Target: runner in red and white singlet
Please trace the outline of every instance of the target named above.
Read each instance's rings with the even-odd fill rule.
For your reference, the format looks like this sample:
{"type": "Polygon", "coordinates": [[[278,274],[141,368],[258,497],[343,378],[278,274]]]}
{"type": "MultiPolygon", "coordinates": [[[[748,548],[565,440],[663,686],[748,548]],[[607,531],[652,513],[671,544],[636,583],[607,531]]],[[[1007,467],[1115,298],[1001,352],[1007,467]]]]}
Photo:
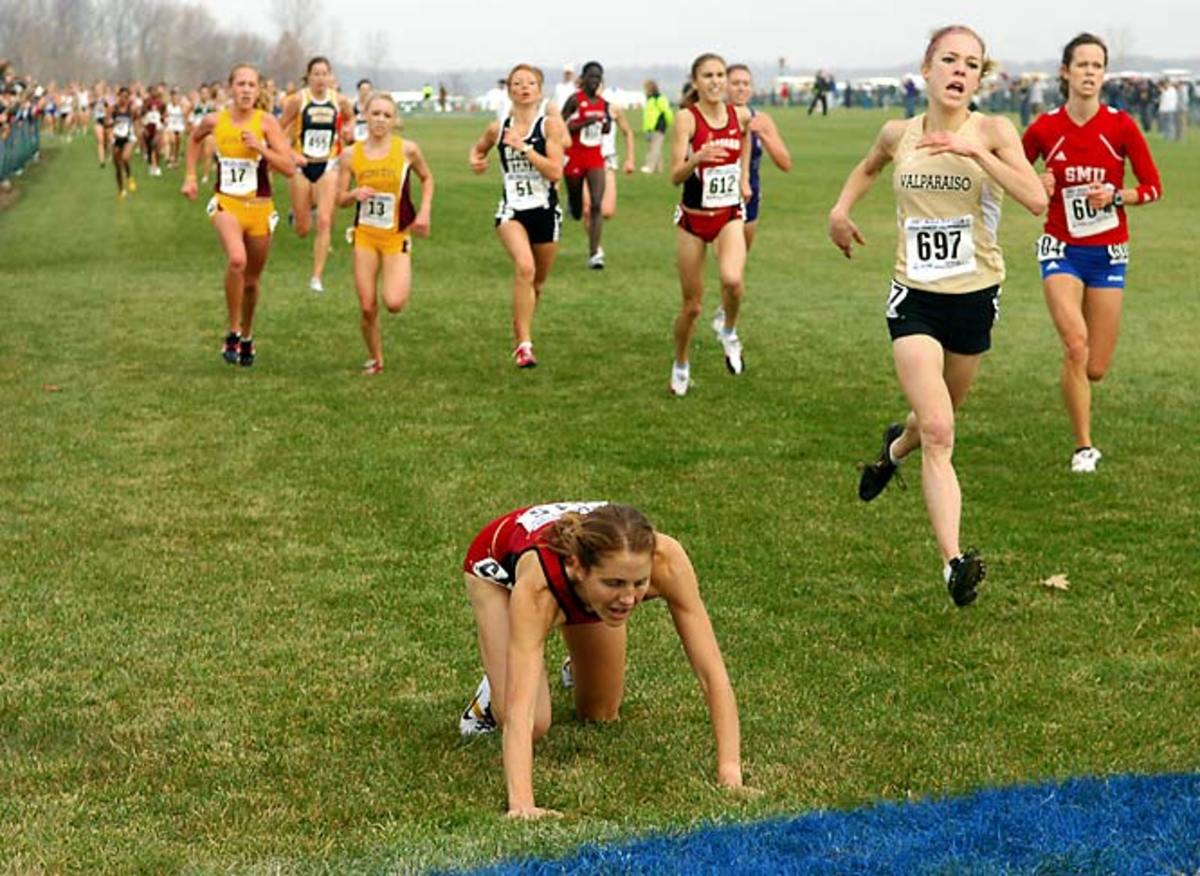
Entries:
{"type": "Polygon", "coordinates": [[[704,290],[704,267],[707,244],[715,243],[720,277],[724,323],[718,335],[729,373],[740,376],[744,370],[742,347],[736,328],[743,292],[743,275],[746,256],[743,203],[751,194],[748,166],[750,153],[748,107],[737,107],[727,101],[727,71],[725,61],[715,54],[702,54],[692,63],[693,102],[679,115],[672,138],[671,183],[683,186],[682,201],[676,211],[678,266],[683,304],[674,324],[675,358],[669,385],[672,395],[685,396],[690,385],[689,349],[696,319],[700,315],[704,290]]]}
{"type": "Polygon", "coordinates": [[[578,91],[566,100],[561,110],[571,141],[566,153],[567,159],[564,175],[570,214],[574,220],[581,220],[583,212],[583,187],[586,180],[590,198],[590,208],[588,229],[589,245],[589,268],[604,269],[605,257],[601,245],[603,217],[601,211],[605,190],[605,161],[602,148],[604,134],[611,128],[612,121],[608,103],[598,92],[603,82],[603,68],[597,61],[589,61],[583,66],[578,91]]]}

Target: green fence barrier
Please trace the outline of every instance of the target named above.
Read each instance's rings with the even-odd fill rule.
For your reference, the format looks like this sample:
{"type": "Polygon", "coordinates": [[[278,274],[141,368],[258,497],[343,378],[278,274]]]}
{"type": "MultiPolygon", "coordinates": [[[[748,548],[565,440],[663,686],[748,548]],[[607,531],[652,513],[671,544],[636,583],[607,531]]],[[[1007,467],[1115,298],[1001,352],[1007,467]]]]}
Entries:
{"type": "Polygon", "coordinates": [[[6,134],[0,141],[0,181],[5,181],[22,170],[27,162],[36,155],[40,147],[39,126],[37,119],[24,119],[11,123],[6,134]]]}

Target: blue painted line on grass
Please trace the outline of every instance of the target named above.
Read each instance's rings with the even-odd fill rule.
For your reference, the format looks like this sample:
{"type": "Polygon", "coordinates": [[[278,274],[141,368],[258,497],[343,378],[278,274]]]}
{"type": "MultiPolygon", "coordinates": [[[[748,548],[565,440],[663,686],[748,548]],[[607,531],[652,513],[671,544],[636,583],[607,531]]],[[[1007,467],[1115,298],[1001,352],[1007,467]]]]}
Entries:
{"type": "Polygon", "coordinates": [[[615,845],[585,845],[569,858],[552,861],[521,859],[474,872],[491,876],[514,874],[694,874],[715,873],[784,874],[993,874],[1077,874],[1081,876],[1200,875],[1200,774],[1090,778],[982,791],[970,795],[911,803],[883,803],[850,812],[820,811],[792,818],[744,825],[711,827],[681,835],[661,836],[615,845]]]}

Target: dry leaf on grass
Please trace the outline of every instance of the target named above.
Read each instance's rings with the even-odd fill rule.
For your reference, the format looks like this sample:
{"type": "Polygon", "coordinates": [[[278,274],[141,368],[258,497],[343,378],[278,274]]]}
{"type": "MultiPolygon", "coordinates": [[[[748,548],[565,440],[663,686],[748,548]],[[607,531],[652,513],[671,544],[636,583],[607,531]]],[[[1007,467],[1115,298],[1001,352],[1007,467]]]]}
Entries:
{"type": "Polygon", "coordinates": [[[62,388],[58,385],[54,384],[43,384],[42,389],[46,392],[60,392],[62,388]]]}
{"type": "Polygon", "coordinates": [[[1065,591],[1069,589],[1069,582],[1066,574],[1060,573],[1051,576],[1041,583],[1046,588],[1065,591]]]}

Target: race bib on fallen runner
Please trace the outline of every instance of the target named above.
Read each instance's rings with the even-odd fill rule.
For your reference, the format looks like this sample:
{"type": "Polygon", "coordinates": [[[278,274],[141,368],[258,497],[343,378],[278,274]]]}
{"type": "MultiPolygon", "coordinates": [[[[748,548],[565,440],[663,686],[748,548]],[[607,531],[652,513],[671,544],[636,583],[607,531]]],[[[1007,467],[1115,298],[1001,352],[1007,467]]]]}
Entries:
{"type": "Polygon", "coordinates": [[[528,532],[532,532],[547,524],[557,520],[567,513],[587,514],[591,511],[609,503],[602,501],[597,502],[567,502],[542,505],[532,507],[523,512],[516,520],[517,524],[528,532]]]}
{"type": "Polygon", "coordinates": [[[1087,196],[1090,186],[1083,184],[1062,189],[1064,211],[1069,233],[1074,237],[1084,237],[1096,235],[1119,227],[1119,219],[1115,207],[1094,208],[1088,201],[1087,196]]]}
{"type": "Polygon", "coordinates": [[[258,160],[220,157],[219,161],[220,191],[225,194],[237,196],[247,196],[256,193],[258,184],[257,172],[258,160]]]}
{"type": "Polygon", "coordinates": [[[309,130],[304,133],[302,151],[306,158],[321,159],[328,158],[332,151],[333,132],[329,130],[309,130]]]}
{"type": "Polygon", "coordinates": [[[360,225],[389,230],[395,229],[396,221],[395,207],[396,203],[396,195],[389,193],[376,193],[360,204],[358,221],[360,225]]]}
{"type": "Polygon", "coordinates": [[[947,219],[909,217],[905,222],[906,252],[906,273],[911,279],[926,282],[933,282],[976,271],[975,249],[973,242],[973,218],[969,215],[947,219]]]}
{"type": "Polygon", "coordinates": [[[517,171],[504,174],[505,200],[513,210],[521,211],[533,209],[545,208],[549,207],[549,186],[547,180],[535,170],[530,171],[517,171]]]}
{"type": "Polygon", "coordinates": [[[702,195],[701,206],[706,209],[726,207],[738,204],[741,198],[740,187],[741,165],[736,163],[702,168],[702,195]]]}

